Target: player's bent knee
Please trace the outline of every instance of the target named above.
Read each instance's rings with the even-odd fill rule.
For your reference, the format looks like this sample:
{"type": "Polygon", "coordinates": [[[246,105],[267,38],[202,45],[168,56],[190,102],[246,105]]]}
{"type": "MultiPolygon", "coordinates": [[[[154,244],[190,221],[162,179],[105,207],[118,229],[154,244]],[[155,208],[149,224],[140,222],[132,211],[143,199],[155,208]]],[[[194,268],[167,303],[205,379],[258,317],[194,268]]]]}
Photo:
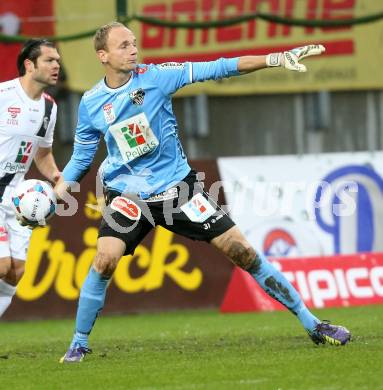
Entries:
{"type": "Polygon", "coordinates": [[[118,258],[113,255],[103,251],[98,251],[94,260],[93,265],[94,268],[97,272],[106,277],[110,277],[113,273],[116,267],[119,260],[119,258],[118,258]]]}
{"type": "Polygon", "coordinates": [[[11,268],[11,258],[9,257],[2,257],[4,258],[0,258],[0,279],[4,278],[7,275],[11,268]]]}
{"type": "Polygon", "coordinates": [[[246,270],[250,268],[253,264],[256,254],[255,250],[250,246],[246,246],[241,242],[234,240],[228,243],[225,253],[232,261],[235,264],[241,268],[246,270]]]}

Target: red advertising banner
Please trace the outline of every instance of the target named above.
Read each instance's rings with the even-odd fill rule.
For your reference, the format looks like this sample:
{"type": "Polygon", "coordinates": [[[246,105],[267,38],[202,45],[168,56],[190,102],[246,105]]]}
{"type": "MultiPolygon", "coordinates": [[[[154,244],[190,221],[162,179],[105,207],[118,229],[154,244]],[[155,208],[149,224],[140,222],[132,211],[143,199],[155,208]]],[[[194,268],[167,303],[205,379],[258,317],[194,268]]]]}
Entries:
{"type": "MultiPolygon", "coordinates": [[[[0,2],[0,32],[10,36],[14,35],[39,36],[50,36],[54,35],[53,0],[20,0],[16,1],[4,1],[0,2]]],[[[0,82],[8,80],[17,77],[16,60],[17,56],[22,45],[19,43],[14,43],[0,42],[0,56],[1,60],[0,75],[0,82]]]]}
{"type": "MultiPolygon", "coordinates": [[[[352,306],[374,304],[383,304],[383,253],[371,253],[369,254],[361,254],[310,258],[288,259],[280,259],[273,262],[274,266],[283,272],[285,276],[299,292],[308,307],[322,308],[329,307],[352,306]]],[[[269,297],[258,285],[250,275],[237,267],[233,273],[221,307],[221,312],[260,311],[282,310],[283,306],[269,297]]]]}

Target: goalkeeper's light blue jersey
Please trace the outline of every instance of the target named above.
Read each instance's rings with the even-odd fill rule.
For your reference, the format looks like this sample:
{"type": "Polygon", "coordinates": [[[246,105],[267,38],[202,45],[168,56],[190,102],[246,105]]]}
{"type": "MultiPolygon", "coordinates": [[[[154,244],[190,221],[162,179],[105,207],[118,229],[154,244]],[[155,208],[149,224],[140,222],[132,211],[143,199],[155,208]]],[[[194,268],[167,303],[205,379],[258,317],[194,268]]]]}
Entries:
{"type": "Polygon", "coordinates": [[[171,106],[171,95],[180,88],[191,83],[213,79],[214,80],[239,74],[237,68],[238,58],[226,59],[222,58],[216,61],[193,63],[166,63],[158,65],[138,65],[128,82],[121,87],[113,89],[108,87],[103,80],[83,95],[80,103],[73,155],[63,171],[64,181],[79,181],[89,168],[96,152],[100,138],[104,137],[108,153],[99,170],[104,186],[122,193],[133,193],[145,198],[164,191],[183,179],[190,172],[190,167],[184,154],[178,137],[177,123],[171,106]]]}

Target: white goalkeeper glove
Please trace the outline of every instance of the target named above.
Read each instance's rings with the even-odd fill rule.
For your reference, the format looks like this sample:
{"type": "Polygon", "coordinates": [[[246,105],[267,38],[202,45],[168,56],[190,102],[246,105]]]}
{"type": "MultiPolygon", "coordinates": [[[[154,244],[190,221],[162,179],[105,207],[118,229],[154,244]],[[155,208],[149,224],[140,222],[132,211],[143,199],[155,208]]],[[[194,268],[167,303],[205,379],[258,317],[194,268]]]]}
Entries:
{"type": "Polygon", "coordinates": [[[283,67],[289,70],[293,71],[302,72],[306,72],[307,70],[306,66],[299,63],[300,60],[306,57],[315,55],[319,55],[326,51],[324,45],[308,45],[289,50],[289,51],[268,54],[266,57],[266,63],[268,67],[283,67]]]}

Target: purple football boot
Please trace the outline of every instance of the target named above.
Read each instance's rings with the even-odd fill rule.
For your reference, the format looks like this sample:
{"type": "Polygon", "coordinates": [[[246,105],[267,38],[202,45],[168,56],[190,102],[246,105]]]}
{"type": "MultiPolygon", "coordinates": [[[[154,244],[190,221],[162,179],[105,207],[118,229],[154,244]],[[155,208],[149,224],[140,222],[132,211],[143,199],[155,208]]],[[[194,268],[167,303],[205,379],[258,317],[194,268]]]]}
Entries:
{"type": "Polygon", "coordinates": [[[327,343],[338,346],[340,345],[344,345],[350,341],[351,337],[351,333],[345,327],[336,325],[331,325],[329,321],[325,320],[315,326],[315,330],[309,334],[310,337],[315,344],[323,344],[327,343]]]}
{"type": "Polygon", "coordinates": [[[77,344],[73,347],[70,347],[63,357],[60,359],[60,363],[77,363],[82,362],[82,361],[87,353],[88,354],[92,353],[92,350],[86,347],[83,347],[77,344]]]}

